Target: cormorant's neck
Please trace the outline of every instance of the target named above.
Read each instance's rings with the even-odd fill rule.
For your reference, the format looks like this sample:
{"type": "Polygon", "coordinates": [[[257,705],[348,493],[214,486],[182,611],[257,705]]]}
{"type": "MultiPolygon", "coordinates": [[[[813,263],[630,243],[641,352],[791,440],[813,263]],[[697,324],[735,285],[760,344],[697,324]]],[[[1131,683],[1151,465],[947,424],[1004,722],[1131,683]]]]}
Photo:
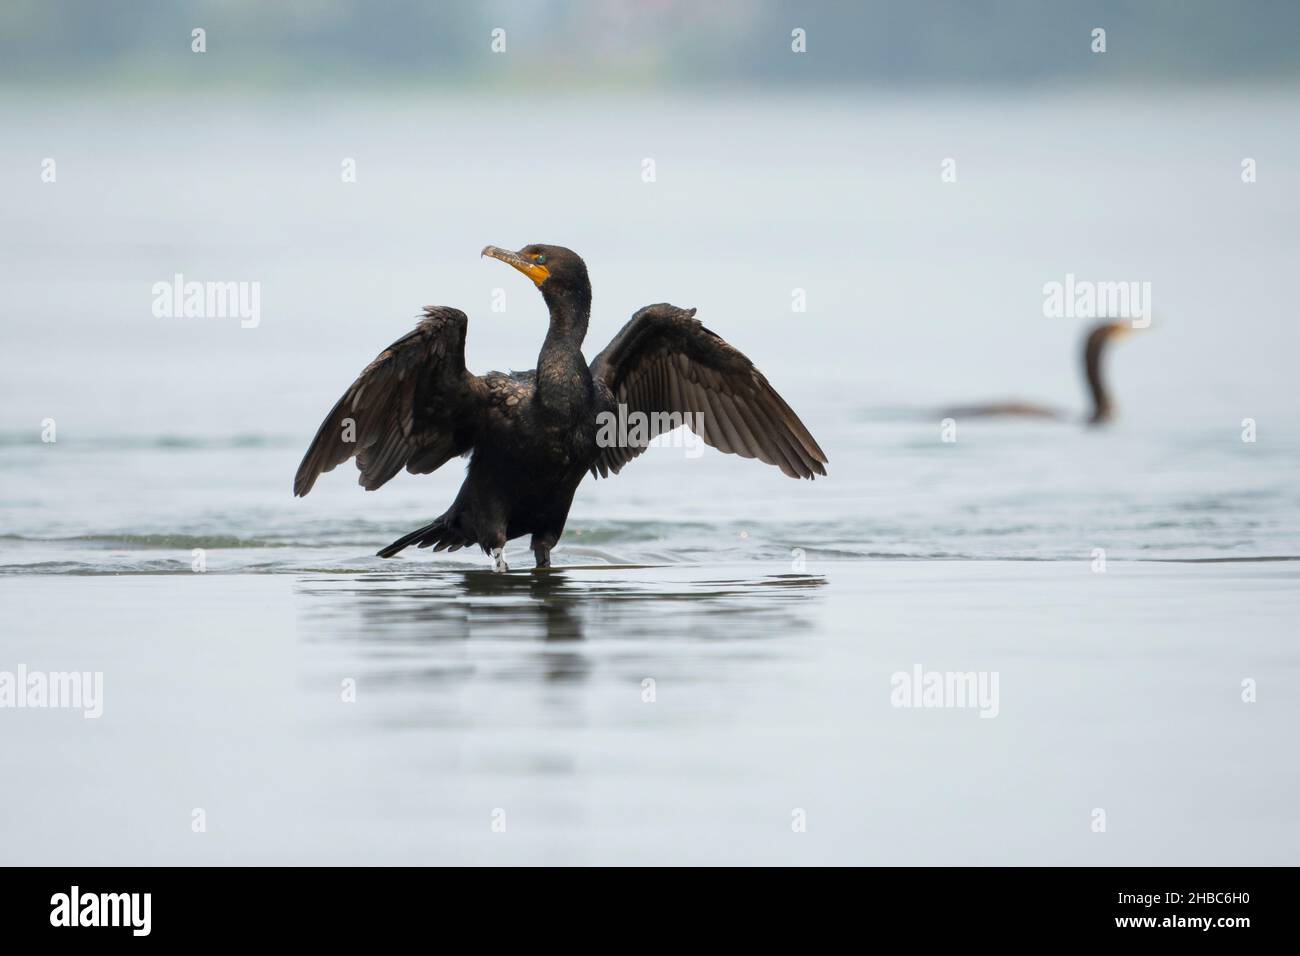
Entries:
{"type": "Polygon", "coordinates": [[[1093,405],[1089,421],[1092,425],[1108,421],[1112,416],[1113,411],[1109,394],[1103,378],[1101,364],[1103,352],[1109,336],[1099,331],[1089,336],[1085,346],[1084,356],[1085,374],[1093,405]]]}
{"type": "Polygon", "coordinates": [[[584,283],[580,287],[542,291],[550,312],[550,326],[538,357],[536,380],[536,397],[542,409],[551,415],[572,420],[584,406],[590,386],[590,374],[581,349],[588,325],[591,300],[590,286],[584,283]]]}
{"type": "Polygon", "coordinates": [[[580,288],[543,289],[543,295],[550,313],[550,326],[546,340],[547,345],[567,344],[580,348],[587,331],[591,305],[591,289],[585,282],[580,288]]]}

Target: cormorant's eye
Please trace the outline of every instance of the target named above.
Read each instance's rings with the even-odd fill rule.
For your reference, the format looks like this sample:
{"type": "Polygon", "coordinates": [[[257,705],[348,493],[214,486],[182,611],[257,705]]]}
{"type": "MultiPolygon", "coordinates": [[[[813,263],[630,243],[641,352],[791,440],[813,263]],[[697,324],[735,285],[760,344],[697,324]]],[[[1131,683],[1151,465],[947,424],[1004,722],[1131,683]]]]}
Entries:
{"type": "Polygon", "coordinates": [[[544,265],[546,262],[546,254],[540,254],[536,256],[535,261],[538,264],[544,265]]]}

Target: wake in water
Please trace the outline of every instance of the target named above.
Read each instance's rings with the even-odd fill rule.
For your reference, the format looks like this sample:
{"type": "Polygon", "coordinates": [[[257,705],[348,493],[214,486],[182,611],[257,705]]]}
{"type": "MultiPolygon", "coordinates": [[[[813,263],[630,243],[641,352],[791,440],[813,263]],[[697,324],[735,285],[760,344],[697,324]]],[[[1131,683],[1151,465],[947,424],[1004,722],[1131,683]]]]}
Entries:
{"type": "MultiPolygon", "coordinates": [[[[569,521],[554,560],[560,565],[697,565],[718,562],[755,562],[776,569],[795,569],[803,562],[936,560],[1090,562],[1098,548],[1111,560],[1284,561],[1300,553],[1300,490],[1291,478],[1300,463],[1300,445],[1283,440],[1245,446],[1235,434],[1163,426],[1143,432],[1127,420],[1103,432],[1011,423],[962,426],[957,443],[942,442],[938,423],[841,422],[828,435],[845,466],[835,477],[800,487],[760,468],[739,496],[734,485],[737,462],[712,454],[686,461],[672,448],[650,448],[653,468],[628,470],[620,486],[597,484],[569,521]]],[[[282,480],[299,449],[272,436],[229,436],[185,443],[121,437],[93,441],[71,434],[54,446],[28,442],[0,458],[0,574],[182,574],[202,556],[210,573],[296,574],[312,571],[371,573],[381,564],[373,550],[409,530],[412,513],[430,518],[429,479],[396,479],[381,498],[358,495],[350,488],[323,489],[323,499],[286,503],[282,480]]],[[[410,552],[393,559],[412,569],[477,568],[484,563],[477,555],[410,552]]]]}
{"type": "MultiPolygon", "coordinates": [[[[370,536],[324,542],[315,539],[265,538],[193,534],[95,534],[50,538],[15,535],[0,535],[0,575],[157,575],[202,573],[269,574],[336,574],[435,573],[483,568],[475,557],[443,554],[387,561],[369,552],[370,536]]],[[[999,547],[965,550],[924,547],[881,548],[833,539],[831,526],[769,527],[747,531],[700,524],[688,528],[652,523],[619,522],[574,530],[573,541],[555,550],[557,567],[644,567],[742,562],[800,572],[810,564],[855,561],[1089,562],[1093,556],[1076,552],[1040,553],[1010,553],[999,547]],[[798,536],[821,536],[827,543],[810,548],[792,544],[798,536]]],[[[1123,552],[1109,556],[1114,561],[1201,563],[1286,562],[1300,560],[1300,555],[1147,555],[1123,552]]]]}

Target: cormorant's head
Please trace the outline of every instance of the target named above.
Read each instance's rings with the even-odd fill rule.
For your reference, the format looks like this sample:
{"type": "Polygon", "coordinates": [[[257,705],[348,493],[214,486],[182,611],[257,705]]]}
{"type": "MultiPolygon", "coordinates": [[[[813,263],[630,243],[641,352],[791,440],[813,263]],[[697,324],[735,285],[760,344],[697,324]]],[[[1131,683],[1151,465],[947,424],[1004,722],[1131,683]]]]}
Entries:
{"type": "Polygon", "coordinates": [[[544,292],[554,292],[566,289],[589,291],[590,287],[584,260],[571,250],[560,246],[538,244],[531,244],[514,253],[491,245],[484,248],[481,255],[495,258],[506,263],[526,275],[544,292]]]}
{"type": "Polygon", "coordinates": [[[1116,341],[1128,337],[1134,330],[1132,324],[1126,321],[1104,321],[1094,326],[1089,332],[1087,339],[1089,344],[1099,348],[1104,342],[1116,341]]]}

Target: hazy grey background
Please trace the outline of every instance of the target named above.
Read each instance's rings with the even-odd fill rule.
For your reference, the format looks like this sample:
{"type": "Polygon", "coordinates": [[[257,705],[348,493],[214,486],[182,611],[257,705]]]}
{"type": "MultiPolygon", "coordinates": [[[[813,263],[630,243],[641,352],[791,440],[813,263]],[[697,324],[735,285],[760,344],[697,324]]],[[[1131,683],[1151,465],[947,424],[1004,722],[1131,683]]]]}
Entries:
{"type": "Polygon", "coordinates": [[[1110,84],[1283,78],[1296,75],[1300,9],[1286,0],[1145,0],[1079,0],[1051,3],[1022,0],[792,3],[761,0],[606,2],[599,0],[527,0],[480,3],[330,0],[171,2],[164,0],[11,0],[0,13],[0,72],[24,81],[156,84],[255,89],[282,84],[391,84],[414,87],[526,83],[536,93],[605,81],[631,87],[666,86],[697,90],[703,85],[830,86],[878,85],[892,88],[961,83],[1020,87],[1027,82],[1110,84]],[[216,56],[196,65],[178,39],[197,25],[208,29],[216,56]],[[1105,59],[1095,58],[1079,39],[1098,26],[1108,29],[1111,42],[1105,59]],[[493,57],[485,38],[496,26],[508,29],[510,56],[493,57]],[[790,30],[808,30],[810,56],[788,57],[790,30]]]}
{"type": "Polygon", "coordinates": [[[1300,97],[1296,6],[1264,3],[712,4],[7,3],[0,17],[0,668],[103,670],[106,715],[0,711],[0,733],[19,773],[0,775],[0,860],[8,862],[1297,862],[1300,795],[1293,750],[1300,502],[1293,274],[1300,257],[1300,97]],[[595,292],[589,356],[641,305],[663,299],[688,307],[756,360],[830,453],[830,476],[809,485],[735,457],[654,449],[615,480],[582,486],[552,575],[491,577],[480,554],[374,559],[375,549],[443,510],[463,476],[459,464],[363,494],[347,465],[294,501],[291,476],[320,419],[356,373],[430,302],[468,311],[470,368],[532,367],[546,322],[543,302],[527,282],[477,250],[537,241],[571,245],[589,261],[595,292]],[[1107,357],[1120,418],[1100,432],[1065,423],[960,421],[955,445],[939,442],[940,406],[1019,397],[1083,411],[1076,351],[1087,321],[1044,318],[1041,286],[1065,277],[1152,282],[1156,323],[1107,357]],[[890,708],[889,677],[914,666],[1002,673],[1001,716],[890,708]],[[152,285],[179,272],[189,279],[260,282],[262,321],[154,318],[152,285]],[[342,678],[358,679],[358,704],[338,703],[342,678]],[[489,832],[494,807],[511,814],[508,836],[489,832]],[[189,832],[194,806],[209,810],[209,833],[189,832]],[[808,30],[808,54],[790,53],[791,28],[808,30]],[[1093,807],[1109,811],[1108,834],[1088,830],[1093,807]],[[1092,27],[1106,28],[1108,53],[1089,52],[1092,27]],[[789,831],[793,807],[808,810],[808,833],[789,831]],[[207,29],[207,54],[189,52],[194,26],[207,29]],[[488,52],[496,26],[507,29],[508,53],[488,52]],[[1240,702],[1245,677],[1259,681],[1258,704],[1240,702]],[[659,702],[641,703],[643,678],[658,680],[659,702]],[[58,421],[58,443],[39,441],[44,418],[58,421]],[[339,181],[344,157],[357,160],[357,183],[339,181]],[[1244,157],[1257,160],[1258,183],[1241,183],[1244,157]],[[807,290],[808,312],[790,312],[793,288],[807,290]],[[57,183],[40,182],[43,158],[57,160],[57,183]],[[1257,420],[1258,442],[1239,440],[1245,417],[1257,420]],[[191,573],[193,548],[206,551],[208,573],[191,573]]]}

